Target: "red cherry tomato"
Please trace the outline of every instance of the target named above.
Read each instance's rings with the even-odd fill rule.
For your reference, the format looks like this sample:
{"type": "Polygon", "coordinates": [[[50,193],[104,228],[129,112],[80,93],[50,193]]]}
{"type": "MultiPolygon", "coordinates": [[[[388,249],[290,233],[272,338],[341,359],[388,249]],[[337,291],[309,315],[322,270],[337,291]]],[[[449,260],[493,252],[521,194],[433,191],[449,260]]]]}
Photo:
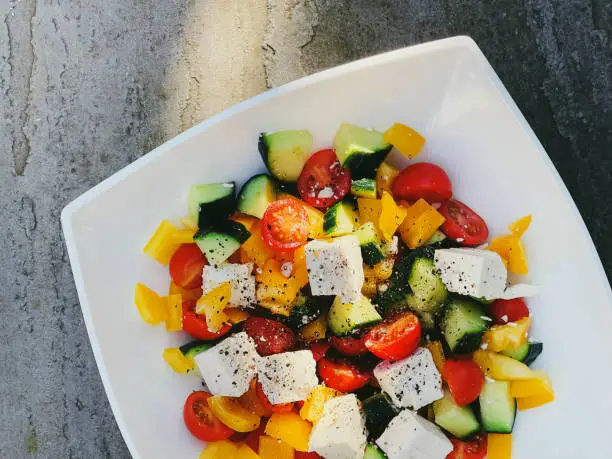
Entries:
{"type": "Polygon", "coordinates": [[[205,256],[196,244],[182,244],[176,251],[171,258],[169,264],[169,272],[172,279],[178,286],[187,289],[194,289],[202,285],[202,269],[207,263],[205,256]]]}
{"type": "Polygon", "coordinates": [[[421,198],[429,202],[442,202],[451,198],[452,194],[452,186],[448,176],[443,169],[436,165],[429,163],[419,163],[408,166],[395,178],[392,188],[393,195],[397,201],[401,199],[413,202],[421,198]]]}
{"type": "Polygon", "coordinates": [[[207,400],[212,395],[204,391],[195,391],[189,395],[185,403],[183,412],[185,424],[190,432],[197,438],[203,441],[211,442],[223,440],[228,438],[234,434],[234,430],[224,425],[214,414],[210,408],[207,400]]]}
{"type": "Polygon", "coordinates": [[[361,370],[351,363],[332,361],[326,358],[323,358],[317,362],[317,368],[320,376],[328,387],[335,389],[342,392],[352,392],[366,385],[371,378],[370,373],[361,370]]]}
{"type": "Polygon", "coordinates": [[[306,163],[297,181],[297,188],[302,199],[307,203],[315,207],[325,209],[340,201],[349,192],[351,183],[351,176],[349,170],[342,167],[333,149],[326,149],[317,152],[310,157],[306,163]]]}
{"type": "Polygon", "coordinates": [[[261,356],[265,356],[290,351],[293,347],[295,343],[295,334],[290,328],[278,321],[259,317],[250,317],[244,324],[244,330],[254,341],[256,345],[257,351],[261,356]]]}
{"type": "Polygon", "coordinates": [[[444,216],[445,220],[441,228],[442,230],[449,238],[457,240],[467,246],[475,246],[484,242],[488,237],[488,227],[482,218],[475,212],[466,205],[457,200],[450,199],[441,205],[439,212],[444,216]]]}
{"type": "Polygon", "coordinates": [[[487,453],[487,437],[481,434],[477,434],[473,440],[469,441],[462,441],[455,438],[449,438],[453,445],[453,450],[446,457],[446,459],[483,459],[487,453]]]}
{"type": "Polygon", "coordinates": [[[305,452],[295,451],[295,454],[294,459],[324,459],[324,458],[315,452],[305,452]]]}
{"type": "Polygon", "coordinates": [[[261,236],[265,243],[273,250],[282,251],[292,250],[303,246],[307,241],[309,230],[309,224],[308,215],[305,207],[298,201],[294,199],[283,199],[269,204],[261,220],[261,236]]]}
{"type": "Polygon", "coordinates": [[[458,405],[463,406],[471,403],[477,399],[482,389],[484,382],[484,374],[478,365],[473,360],[446,360],[443,369],[443,376],[449,387],[451,393],[455,401],[458,405]]]}
{"type": "Polygon", "coordinates": [[[286,413],[291,412],[294,408],[294,403],[274,404],[270,403],[264,391],[260,382],[257,382],[256,387],[256,391],[257,395],[261,401],[264,406],[266,411],[274,413],[286,413]]]}
{"type": "Polygon", "coordinates": [[[489,314],[493,319],[495,324],[502,325],[511,322],[515,322],[525,317],[529,317],[529,310],[523,299],[520,298],[510,299],[511,300],[499,299],[489,305],[489,314]]]}
{"type": "Polygon", "coordinates": [[[388,360],[399,360],[408,356],[414,352],[418,346],[421,336],[421,328],[419,320],[414,314],[408,312],[391,318],[380,324],[373,327],[365,336],[365,345],[369,351],[380,358],[388,360]]]}
{"type": "Polygon", "coordinates": [[[261,436],[265,436],[265,427],[267,422],[265,418],[262,418],[259,427],[255,430],[249,433],[245,441],[245,443],[256,453],[259,449],[259,441],[261,436]]]}
{"type": "Polygon", "coordinates": [[[195,314],[195,301],[185,301],[183,304],[183,330],[195,338],[202,340],[214,340],[223,336],[229,332],[231,327],[225,323],[219,332],[211,332],[208,328],[205,315],[195,314]]]}
{"type": "Polygon", "coordinates": [[[315,342],[310,345],[311,352],[313,353],[313,357],[315,361],[319,361],[322,357],[323,358],[331,346],[327,341],[320,340],[315,342]]]}
{"type": "Polygon", "coordinates": [[[363,337],[353,337],[349,336],[341,338],[333,336],[329,338],[330,345],[343,354],[349,356],[359,356],[367,353],[369,351],[365,345],[363,337]]]}

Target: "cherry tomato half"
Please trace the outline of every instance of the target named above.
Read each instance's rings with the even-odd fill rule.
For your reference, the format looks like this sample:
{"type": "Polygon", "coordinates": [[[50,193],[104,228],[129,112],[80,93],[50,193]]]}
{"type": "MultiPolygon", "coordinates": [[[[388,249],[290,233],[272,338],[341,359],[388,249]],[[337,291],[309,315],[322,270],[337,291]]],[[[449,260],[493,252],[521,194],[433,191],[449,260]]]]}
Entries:
{"type": "Polygon", "coordinates": [[[309,224],[308,215],[305,207],[298,201],[294,199],[283,199],[269,204],[261,220],[261,235],[263,240],[271,249],[284,251],[288,250],[292,250],[302,246],[307,242],[309,231],[309,224]]]}
{"type": "Polygon", "coordinates": [[[443,369],[443,377],[447,383],[451,393],[456,403],[461,406],[468,405],[477,399],[481,392],[484,381],[484,374],[478,365],[473,360],[446,360],[443,369]]]}
{"type": "Polygon", "coordinates": [[[486,436],[478,433],[472,441],[462,441],[455,438],[450,438],[454,449],[446,456],[446,459],[483,459],[487,453],[487,441],[486,436]]]}
{"type": "Polygon", "coordinates": [[[317,362],[317,368],[320,376],[323,380],[326,386],[342,392],[352,392],[366,385],[371,378],[370,373],[359,369],[357,366],[346,362],[332,361],[326,358],[323,358],[317,362]]]}
{"type": "Polygon", "coordinates": [[[444,216],[445,220],[441,228],[442,230],[449,238],[457,240],[467,246],[475,246],[484,242],[488,237],[488,227],[482,218],[475,212],[466,205],[457,200],[449,199],[441,205],[439,212],[444,216]]]}
{"type": "Polygon", "coordinates": [[[255,430],[249,433],[245,441],[246,444],[255,452],[259,450],[259,441],[260,437],[265,435],[265,428],[267,422],[265,418],[262,418],[259,427],[255,430]]]}
{"type": "Polygon", "coordinates": [[[529,317],[529,310],[523,299],[519,298],[509,300],[501,299],[496,300],[489,305],[489,314],[493,319],[495,324],[502,325],[511,322],[515,322],[525,317],[529,317]]]}
{"type": "Polygon", "coordinates": [[[222,327],[219,332],[211,332],[208,328],[205,315],[195,314],[195,301],[185,301],[183,304],[183,330],[195,338],[202,340],[214,340],[223,336],[229,332],[231,327],[225,323],[222,327]]]}
{"type": "Polygon", "coordinates": [[[317,152],[308,159],[298,179],[297,184],[298,190],[302,199],[307,203],[315,207],[325,209],[340,201],[349,192],[351,183],[351,176],[349,170],[342,167],[333,149],[326,149],[317,152]]]}
{"type": "Polygon", "coordinates": [[[274,413],[284,413],[291,412],[294,407],[294,403],[272,404],[268,399],[266,395],[260,382],[257,382],[256,387],[256,391],[257,395],[264,406],[266,411],[274,413]]]}
{"type": "Polygon", "coordinates": [[[367,353],[369,351],[365,345],[363,337],[353,337],[349,336],[340,338],[333,336],[329,338],[330,345],[343,354],[349,356],[359,356],[367,353]]]}
{"type": "Polygon", "coordinates": [[[399,360],[408,356],[414,352],[418,346],[421,336],[421,328],[419,319],[414,314],[407,312],[391,318],[380,324],[373,327],[365,336],[365,345],[369,351],[380,358],[388,360],[399,360]]]}
{"type": "Polygon", "coordinates": [[[176,251],[171,258],[169,264],[169,272],[174,283],[183,288],[188,289],[194,289],[202,285],[202,269],[207,263],[205,256],[196,244],[182,244],[176,251]]]}
{"type": "Polygon", "coordinates": [[[208,399],[212,395],[204,391],[195,391],[189,395],[185,403],[183,412],[185,425],[192,434],[197,438],[203,441],[211,442],[223,440],[228,438],[234,434],[234,430],[224,425],[213,413],[208,404],[208,399]]]}
{"type": "Polygon", "coordinates": [[[293,347],[295,343],[295,333],[287,326],[278,321],[259,317],[250,317],[244,324],[244,330],[254,341],[256,345],[257,351],[261,356],[265,356],[290,351],[293,347]]]}
{"type": "Polygon", "coordinates": [[[313,357],[316,362],[323,358],[331,346],[328,341],[321,340],[315,342],[310,345],[311,352],[313,353],[313,357]]]}
{"type": "Polygon", "coordinates": [[[410,165],[406,168],[395,178],[392,188],[393,195],[397,201],[401,199],[414,202],[421,198],[429,202],[442,202],[451,198],[452,194],[452,186],[449,177],[443,169],[436,165],[429,163],[418,163],[410,165]]]}

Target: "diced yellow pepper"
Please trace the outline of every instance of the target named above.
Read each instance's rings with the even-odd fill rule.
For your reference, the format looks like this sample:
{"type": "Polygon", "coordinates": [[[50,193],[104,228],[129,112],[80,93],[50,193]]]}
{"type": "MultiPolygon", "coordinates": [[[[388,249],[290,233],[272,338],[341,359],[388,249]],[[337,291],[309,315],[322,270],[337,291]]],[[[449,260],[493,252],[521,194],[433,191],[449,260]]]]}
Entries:
{"type": "Polygon", "coordinates": [[[294,459],[295,455],[295,450],[289,445],[284,442],[268,436],[261,436],[259,443],[259,455],[261,459],[294,459]]]}
{"type": "Polygon", "coordinates": [[[445,219],[435,208],[430,205],[423,199],[419,199],[418,201],[407,209],[407,215],[399,229],[402,239],[407,246],[412,249],[419,247],[428,241],[440,226],[444,223],[445,219]]]}
{"type": "Polygon", "coordinates": [[[384,191],[381,200],[381,210],[379,218],[378,227],[383,237],[387,241],[391,241],[396,230],[399,228],[407,214],[407,210],[403,207],[397,205],[391,195],[384,191]]]}
{"type": "Polygon", "coordinates": [[[208,405],[221,422],[232,429],[238,432],[250,432],[257,429],[260,423],[260,416],[243,407],[238,398],[222,396],[213,396],[208,399],[208,405]]]}
{"type": "Polygon", "coordinates": [[[327,319],[325,315],[323,315],[318,318],[312,322],[301,329],[299,333],[303,341],[307,344],[318,340],[325,339],[326,335],[327,325],[327,319]]]}
{"type": "Polygon", "coordinates": [[[229,322],[235,325],[236,324],[246,321],[250,316],[247,312],[237,308],[225,308],[224,311],[228,318],[229,322]]]}
{"type": "Polygon", "coordinates": [[[180,294],[182,297],[183,301],[193,301],[198,299],[202,296],[203,292],[201,287],[193,289],[187,289],[183,288],[171,281],[169,287],[169,295],[180,294]]]}
{"type": "Polygon", "coordinates": [[[480,367],[483,372],[488,376],[494,379],[505,381],[523,380],[532,379],[537,377],[531,369],[526,365],[514,359],[486,350],[478,350],[473,353],[473,359],[480,367]]]}
{"type": "Polygon", "coordinates": [[[399,173],[399,170],[383,161],[377,170],[376,179],[376,188],[378,197],[382,197],[384,190],[392,195],[392,186],[393,182],[399,173]]]}
{"type": "Polygon", "coordinates": [[[155,292],[143,284],[139,283],[135,285],[134,300],[137,307],[143,320],[148,323],[154,325],[166,320],[168,314],[166,298],[162,298],[155,292]]]}
{"type": "Polygon", "coordinates": [[[182,330],[183,326],[182,294],[172,294],[167,297],[167,307],[168,311],[165,326],[166,324],[166,330],[171,332],[178,331],[182,330]]]}
{"type": "Polygon", "coordinates": [[[487,439],[487,459],[512,459],[512,434],[499,434],[489,433],[487,439]]]}
{"type": "Polygon", "coordinates": [[[359,216],[361,224],[372,222],[378,229],[378,225],[381,212],[381,200],[376,199],[362,198],[358,198],[357,200],[359,216]]]}
{"type": "Polygon", "coordinates": [[[309,233],[308,237],[312,239],[316,239],[321,237],[325,237],[326,235],[323,229],[324,214],[318,209],[305,203],[305,202],[288,193],[279,193],[278,199],[293,199],[298,201],[304,206],[306,210],[308,215],[309,225],[309,233]]]}
{"type": "Polygon", "coordinates": [[[229,219],[234,221],[240,223],[245,226],[246,229],[250,231],[252,227],[259,224],[259,220],[255,217],[237,212],[229,218],[229,219]]]}
{"type": "Polygon", "coordinates": [[[526,231],[529,227],[531,223],[532,219],[532,215],[528,215],[516,221],[509,225],[508,229],[516,236],[521,237],[526,231]]]}
{"type": "Polygon", "coordinates": [[[206,323],[210,331],[217,332],[229,321],[229,317],[224,311],[229,302],[231,295],[231,282],[224,282],[200,298],[196,304],[196,314],[205,314],[206,318],[206,323]]]}
{"type": "Polygon", "coordinates": [[[391,276],[393,269],[395,261],[393,256],[389,256],[378,263],[372,267],[368,265],[364,264],[363,268],[365,278],[372,278],[378,281],[385,281],[391,276]]]}
{"type": "Polygon", "coordinates": [[[508,227],[512,234],[494,237],[487,249],[498,253],[506,265],[509,272],[517,274],[528,274],[528,267],[526,253],[522,242],[521,237],[531,224],[532,217],[529,215],[514,222],[508,227]]]}
{"type": "Polygon", "coordinates": [[[250,230],[251,235],[247,240],[240,248],[240,253],[241,263],[245,263],[252,262],[259,267],[263,267],[268,260],[274,258],[275,252],[262,240],[260,229],[260,225],[257,224],[252,226],[250,230]]]}
{"type": "Polygon", "coordinates": [[[273,413],[267,423],[265,429],[265,434],[271,437],[284,442],[298,451],[308,452],[308,444],[312,429],[312,424],[303,419],[296,412],[289,412],[287,413],[273,413]]]}
{"type": "Polygon", "coordinates": [[[443,347],[440,341],[432,341],[426,345],[427,349],[431,352],[434,363],[438,371],[443,375],[443,371],[445,362],[445,357],[443,347]]]}
{"type": "Polygon", "coordinates": [[[190,229],[184,229],[178,230],[178,228],[176,232],[172,234],[172,238],[175,243],[180,245],[185,244],[194,243],[193,236],[195,235],[195,231],[190,229]]]}
{"type": "Polygon", "coordinates": [[[256,273],[256,278],[257,286],[256,293],[258,302],[263,306],[271,310],[273,308],[281,311],[285,311],[282,315],[288,315],[295,299],[301,288],[305,286],[308,282],[308,274],[306,269],[300,269],[288,277],[283,274],[281,270],[282,263],[274,259],[270,259],[265,264],[261,271],[256,273]]]}
{"type": "Polygon", "coordinates": [[[188,216],[181,218],[180,222],[185,228],[186,229],[197,231],[198,229],[198,222],[193,218],[189,216],[188,216]]]}
{"type": "Polygon", "coordinates": [[[491,327],[484,333],[482,341],[487,346],[487,350],[495,352],[502,352],[500,351],[515,349],[527,342],[528,331],[531,324],[531,317],[524,317],[516,322],[503,325],[496,325],[491,327]]]}
{"type": "Polygon", "coordinates": [[[207,445],[200,455],[198,459],[235,459],[238,452],[238,445],[235,444],[228,440],[220,440],[222,441],[212,442],[208,443],[207,445]]]}
{"type": "Polygon", "coordinates": [[[416,157],[422,149],[426,141],[424,137],[416,131],[410,127],[400,123],[396,123],[384,133],[384,141],[393,145],[404,156],[409,159],[416,157]]]}
{"type": "Polygon", "coordinates": [[[517,402],[517,407],[519,411],[522,411],[542,406],[555,400],[554,392],[550,392],[540,395],[515,399],[517,402]]]}
{"type": "Polygon", "coordinates": [[[361,291],[363,295],[369,298],[375,297],[378,292],[378,280],[372,277],[366,277],[362,286],[362,290],[361,291]]]}
{"type": "Polygon", "coordinates": [[[186,374],[194,370],[195,365],[193,360],[187,357],[177,348],[166,348],[163,353],[163,358],[174,371],[180,374],[186,374]]]}
{"type": "Polygon", "coordinates": [[[166,220],[163,220],[156,230],[153,236],[142,250],[163,265],[168,265],[173,254],[183,243],[193,243],[194,230],[190,229],[180,230],[166,220]]]}
{"type": "Polygon", "coordinates": [[[542,370],[533,371],[536,376],[536,379],[517,381],[512,381],[510,392],[513,397],[518,398],[522,398],[542,395],[554,393],[550,379],[546,372],[542,370]]]}
{"type": "Polygon", "coordinates": [[[336,390],[323,385],[320,385],[313,388],[305,400],[299,414],[304,419],[313,423],[318,422],[323,416],[325,402],[331,399],[342,395],[342,393],[336,390]]]}
{"type": "MultiPolygon", "coordinates": [[[[235,459],[260,459],[260,456],[256,453],[246,444],[243,444],[239,446],[237,453],[234,458],[235,459]]],[[[221,459],[230,459],[228,458],[222,457],[221,459]]]]}

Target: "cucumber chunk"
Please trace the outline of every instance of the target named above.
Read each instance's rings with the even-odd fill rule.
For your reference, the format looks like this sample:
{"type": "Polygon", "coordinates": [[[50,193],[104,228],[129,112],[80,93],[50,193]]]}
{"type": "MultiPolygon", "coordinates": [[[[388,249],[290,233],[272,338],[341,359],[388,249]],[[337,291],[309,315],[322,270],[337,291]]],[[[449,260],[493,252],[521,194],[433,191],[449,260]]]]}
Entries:
{"type": "Polygon", "coordinates": [[[250,237],[251,233],[240,223],[228,220],[207,229],[200,229],[194,236],[194,240],[210,264],[217,265],[225,261],[250,237]]]}
{"type": "Polygon", "coordinates": [[[424,245],[430,245],[438,243],[443,241],[447,238],[445,234],[441,231],[440,230],[436,230],[436,232],[426,241],[424,245]]]}
{"type": "Polygon", "coordinates": [[[387,459],[387,457],[376,445],[372,444],[367,444],[363,458],[364,459],[387,459]]]}
{"type": "Polygon", "coordinates": [[[457,297],[453,297],[447,304],[441,324],[441,331],[451,351],[457,353],[467,353],[472,352],[480,346],[482,336],[488,327],[489,323],[486,318],[486,314],[482,306],[476,302],[467,298],[457,297]]]}
{"type": "Polygon", "coordinates": [[[363,179],[353,180],[352,179],[350,192],[353,196],[362,197],[373,199],[376,199],[377,195],[376,184],[376,180],[369,178],[361,178],[363,179]]]}
{"type": "Polygon", "coordinates": [[[445,389],[445,393],[443,398],[434,402],[433,407],[435,418],[435,423],[456,437],[462,439],[466,438],[474,434],[480,429],[480,425],[473,411],[470,406],[461,406],[457,405],[449,391],[445,389]]]}
{"type": "Polygon", "coordinates": [[[380,322],[382,318],[368,298],[364,297],[360,300],[354,303],[342,303],[341,297],[336,297],[330,309],[328,316],[328,323],[330,331],[334,334],[340,336],[346,335],[358,328],[380,322]]]}
{"type": "Polygon", "coordinates": [[[204,228],[228,217],[234,211],[234,198],[235,182],[225,182],[190,186],[188,194],[188,212],[190,217],[197,221],[200,228],[204,228]]]}
{"type": "Polygon", "coordinates": [[[383,393],[379,393],[369,397],[362,402],[366,420],[366,426],[371,438],[378,438],[384,431],[391,420],[398,414],[398,410],[393,405],[389,397],[383,393]]]}
{"type": "MultiPolygon", "coordinates": [[[[179,349],[183,354],[186,357],[194,361],[195,356],[207,350],[211,347],[211,343],[206,341],[196,340],[185,344],[179,347],[179,349]]],[[[197,365],[194,365],[194,369],[189,373],[196,376],[202,376],[197,365]]]]}
{"type": "Polygon", "coordinates": [[[328,311],[331,305],[334,300],[334,296],[313,296],[310,291],[310,287],[306,287],[300,291],[294,301],[294,305],[291,310],[289,315],[285,320],[286,324],[295,329],[298,329],[307,325],[319,317],[324,313],[328,311]]]}
{"type": "Polygon", "coordinates": [[[527,342],[515,349],[511,349],[505,350],[501,352],[502,354],[522,362],[527,365],[529,365],[535,361],[538,356],[542,353],[543,349],[543,343],[539,342],[527,342]]]}
{"type": "Polygon", "coordinates": [[[310,154],[313,141],[311,133],[306,130],[285,130],[268,134],[262,133],[259,138],[259,151],[271,175],[282,182],[291,183],[296,182],[310,154]]]}
{"type": "Polygon", "coordinates": [[[261,219],[269,204],[277,199],[277,184],[271,177],[266,174],[260,174],[254,176],[247,181],[238,195],[237,204],[237,210],[241,212],[261,219]]]}
{"type": "Polygon", "coordinates": [[[442,308],[449,295],[448,291],[436,271],[433,260],[426,258],[416,258],[413,263],[408,280],[412,293],[406,296],[406,305],[419,316],[424,327],[430,329],[434,327],[434,319],[442,308]]]}
{"type": "Polygon", "coordinates": [[[484,385],[481,393],[479,397],[479,401],[482,424],[486,432],[499,433],[511,433],[514,425],[516,413],[516,399],[510,395],[510,382],[506,381],[497,381],[487,380],[484,385]]]}
{"type": "Polygon", "coordinates": [[[333,237],[351,233],[355,230],[359,222],[359,218],[358,213],[353,203],[348,200],[343,200],[335,204],[328,209],[324,215],[323,229],[325,233],[333,237]]]}
{"type": "Polygon", "coordinates": [[[367,222],[356,230],[355,234],[358,238],[364,263],[370,266],[374,266],[386,257],[386,251],[372,222],[367,222]]]}
{"type": "Polygon", "coordinates": [[[350,170],[353,179],[368,178],[375,178],[377,169],[384,160],[391,149],[391,145],[385,142],[383,137],[383,133],[375,130],[369,130],[345,123],[343,123],[339,128],[334,139],[334,149],[342,165],[350,170]]]}

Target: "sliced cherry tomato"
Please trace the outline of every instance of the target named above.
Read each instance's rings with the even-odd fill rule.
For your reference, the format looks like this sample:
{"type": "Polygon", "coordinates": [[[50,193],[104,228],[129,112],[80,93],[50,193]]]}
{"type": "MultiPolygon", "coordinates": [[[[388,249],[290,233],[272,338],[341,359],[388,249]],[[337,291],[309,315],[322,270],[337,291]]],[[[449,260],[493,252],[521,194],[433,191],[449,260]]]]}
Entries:
{"type": "Polygon", "coordinates": [[[442,202],[451,198],[452,194],[452,186],[449,177],[443,169],[436,165],[429,163],[419,163],[410,165],[406,168],[395,178],[392,188],[393,195],[397,201],[401,199],[414,202],[421,198],[429,202],[442,202]]]}
{"type": "Polygon", "coordinates": [[[332,361],[326,358],[323,358],[317,362],[317,368],[320,376],[328,387],[335,389],[342,392],[352,392],[366,385],[371,378],[371,374],[358,368],[353,364],[346,362],[332,361]]]}
{"type": "Polygon", "coordinates": [[[501,299],[496,300],[489,305],[489,313],[493,319],[495,324],[502,325],[511,322],[515,322],[521,319],[529,316],[529,310],[523,299],[519,298],[509,300],[501,299]]]}
{"type": "Polygon", "coordinates": [[[359,356],[367,353],[369,351],[365,345],[363,337],[353,337],[349,336],[341,338],[333,336],[329,338],[330,345],[343,354],[349,356],[359,356]]]}
{"type": "Polygon", "coordinates": [[[484,381],[484,374],[478,365],[473,360],[446,360],[443,369],[443,377],[447,383],[451,393],[456,403],[461,406],[469,404],[476,400],[480,394],[484,381]]]}
{"type": "Polygon", "coordinates": [[[450,238],[458,241],[467,246],[474,246],[483,243],[488,237],[488,227],[482,218],[475,212],[466,205],[459,201],[454,199],[450,199],[442,204],[439,211],[444,217],[445,221],[440,229],[450,238]]]}
{"type": "Polygon", "coordinates": [[[326,149],[317,152],[310,157],[306,163],[297,181],[297,185],[300,195],[305,202],[315,207],[325,209],[342,200],[349,191],[351,183],[351,176],[349,170],[342,167],[333,149],[326,149]]]}
{"type": "Polygon", "coordinates": [[[245,442],[253,451],[257,452],[259,449],[259,441],[260,437],[265,435],[265,429],[267,421],[263,417],[259,426],[256,430],[249,433],[245,441],[245,442]]]}
{"type": "Polygon", "coordinates": [[[244,324],[244,330],[254,341],[256,345],[257,351],[261,356],[266,356],[289,351],[294,347],[295,341],[295,333],[287,326],[278,321],[259,317],[250,317],[244,324]]]}
{"type": "Polygon", "coordinates": [[[419,320],[414,314],[407,312],[391,318],[380,324],[373,327],[365,336],[365,345],[369,351],[380,358],[388,360],[399,360],[408,356],[414,352],[418,346],[421,336],[421,328],[419,320]]]}
{"type": "Polygon", "coordinates": [[[271,411],[273,413],[284,413],[291,412],[294,408],[294,403],[274,404],[270,403],[264,391],[260,382],[257,382],[256,389],[257,394],[260,399],[264,405],[267,411],[271,411]]]}
{"type": "Polygon", "coordinates": [[[295,454],[294,459],[324,459],[324,458],[315,452],[305,452],[295,451],[295,454]]]}
{"type": "Polygon", "coordinates": [[[477,434],[472,441],[462,441],[455,438],[449,438],[453,445],[453,450],[446,457],[446,459],[483,459],[487,453],[487,440],[485,435],[477,434]]]}
{"type": "Polygon", "coordinates": [[[310,345],[311,352],[313,353],[313,357],[316,362],[323,358],[331,346],[327,341],[320,340],[315,342],[310,345]]]}
{"type": "Polygon", "coordinates": [[[208,404],[208,398],[212,397],[208,392],[202,391],[195,391],[189,395],[184,406],[184,421],[189,431],[197,438],[203,441],[211,442],[223,440],[228,438],[234,434],[234,430],[224,425],[213,413],[208,404]]]}
{"type": "Polygon", "coordinates": [[[283,251],[292,250],[302,246],[307,242],[309,231],[309,224],[308,215],[305,207],[298,201],[294,199],[283,199],[269,204],[261,220],[261,235],[263,240],[271,249],[283,251]]]}
{"type": "Polygon", "coordinates": [[[202,285],[202,269],[207,263],[205,256],[196,244],[183,244],[175,252],[169,262],[169,272],[172,279],[179,286],[186,289],[193,289],[202,285]]]}
{"type": "Polygon", "coordinates": [[[185,301],[183,304],[183,330],[195,338],[202,340],[214,340],[223,336],[229,332],[232,326],[226,324],[223,325],[219,332],[211,332],[208,327],[205,315],[195,314],[195,301],[185,301]]]}

